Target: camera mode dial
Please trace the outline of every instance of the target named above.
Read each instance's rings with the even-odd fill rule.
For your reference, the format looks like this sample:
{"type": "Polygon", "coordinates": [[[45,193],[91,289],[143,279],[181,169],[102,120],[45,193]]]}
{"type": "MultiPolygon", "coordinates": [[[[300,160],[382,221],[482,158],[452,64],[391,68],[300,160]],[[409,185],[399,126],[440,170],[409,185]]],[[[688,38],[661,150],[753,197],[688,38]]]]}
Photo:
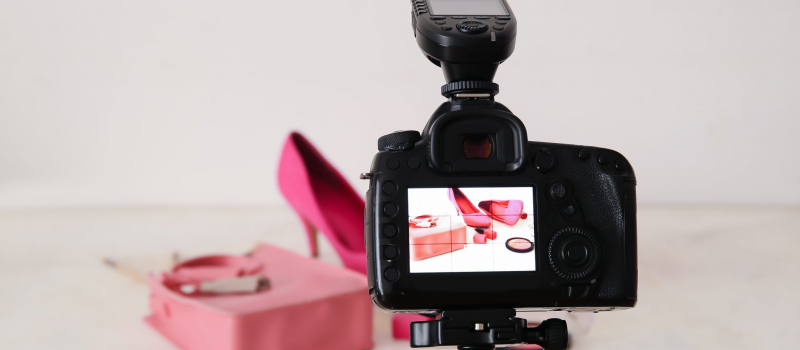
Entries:
{"type": "Polygon", "coordinates": [[[379,151],[395,151],[410,150],[414,148],[415,143],[422,139],[421,138],[420,132],[411,130],[412,131],[399,131],[383,136],[378,139],[378,147],[379,151]]]}
{"type": "Polygon", "coordinates": [[[560,230],[554,235],[550,241],[548,249],[548,257],[550,265],[556,274],[565,279],[572,280],[582,279],[590,275],[599,267],[602,253],[602,249],[601,244],[596,234],[586,229],[579,227],[567,227],[560,230]]]}
{"type": "Polygon", "coordinates": [[[466,20],[458,23],[456,26],[461,32],[469,34],[477,34],[482,33],[488,30],[488,25],[484,22],[476,20],[466,20]]]}

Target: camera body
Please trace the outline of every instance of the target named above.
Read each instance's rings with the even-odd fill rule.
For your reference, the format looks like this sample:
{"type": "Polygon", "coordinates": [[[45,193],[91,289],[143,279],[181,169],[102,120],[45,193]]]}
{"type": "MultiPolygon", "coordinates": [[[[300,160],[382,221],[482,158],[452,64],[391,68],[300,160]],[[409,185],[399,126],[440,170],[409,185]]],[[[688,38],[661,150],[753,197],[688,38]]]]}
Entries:
{"type": "Polygon", "coordinates": [[[493,99],[500,89],[492,80],[499,65],[508,58],[514,50],[517,22],[506,0],[412,0],[412,24],[417,42],[427,58],[443,70],[447,84],[442,87],[442,94],[449,99],[435,111],[422,132],[402,131],[380,137],[370,172],[362,176],[370,180],[365,212],[365,239],[370,295],[376,305],[391,312],[435,313],[445,310],[485,310],[489,309],[603,311],[631,308],[637,301],[636,184],[633,168],[621,154],[610,149],[529,141],[524,124],[507,108],[493,99]]]}
{"type": "MultiPolygon", "coordinates": [[[[619,152],[601,148],[536,142],[528,142],[525,127],[506,107],[493,101],[451,101],[443,104],[434,114],[417,142],[400,134],[387,135],[373,161],[365,215],[365,228],[370,296],[378,307],[395,312],[435,312],[448,309],[513,308],[520,310],[568,310],[603,311],[628,308],[635,306],[637,286],[635,171],[619,152]],[[414,241],[412,236],[431,227],[416,228],[410,221],[427,213],[415,209],[415,193],[443,188],[478,189],[492,188],[494,193],[502,193],[505,188],[533,190],[517,198],[488,196],[494,201],[517,199],[533,206],[521,208],[529,215],[512,225],[493,218],[491,226],[500,236],[506,228],[510,237],[527,237],[532,243],[532,251],[520,253],[509,250],[504,241],[476,244],[470,236],[478,234],[476,228],[460,224],[471,215],[450,208],[429,214],[450,221],[451,247],[438,252],[415,252],[427,244],[437,247],[447,245],[446,238],[435,241],[414,241]],[[486,136],[494,147],[488,159],[469,159],[462,151],[463,140],[476,135],[486,136]],[[450,269],[421,271],[414,266],[435,259],[446,259],[449,254],[450,269]],[[519,267],[491,268],[487,265],[500,265],[501,254],[512,255],[512,263],[524,260],[519,267]],[[454,254],[464,254],[474,247],[491,246],[492,256],[475,252],[457,259],[454,254]],[[524,219],[532,229],[531,236],[518,229],[524,219]],[[466,241],[454,238],[461,227],[466,229],[466,241]],[[467,269],[458,269],[457,262],[468,265],[467,269]]],[[[422,198],[432,209],[443,203],[455,204],[434,195],[422,198]]]]}

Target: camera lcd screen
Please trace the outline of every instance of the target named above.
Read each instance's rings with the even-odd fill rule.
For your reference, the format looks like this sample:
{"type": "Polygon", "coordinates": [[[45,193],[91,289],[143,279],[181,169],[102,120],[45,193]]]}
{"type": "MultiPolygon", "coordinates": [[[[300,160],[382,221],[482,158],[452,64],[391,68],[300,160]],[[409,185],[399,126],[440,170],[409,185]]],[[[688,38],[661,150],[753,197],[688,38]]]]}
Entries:
{"type": "Polygon", "coordinates": [[[534,187],[461,187],[457,188],[412,188],[408,189],[409,237],[409,263],[411,273],[446,273],[536,271],[535,244],[534,187]]]}
{"type": "Polygon", "coordinates": [[[432,14],[439,15],[508,15],[508,14],[501,0],[428,0],[432,10],[432,14]]]}

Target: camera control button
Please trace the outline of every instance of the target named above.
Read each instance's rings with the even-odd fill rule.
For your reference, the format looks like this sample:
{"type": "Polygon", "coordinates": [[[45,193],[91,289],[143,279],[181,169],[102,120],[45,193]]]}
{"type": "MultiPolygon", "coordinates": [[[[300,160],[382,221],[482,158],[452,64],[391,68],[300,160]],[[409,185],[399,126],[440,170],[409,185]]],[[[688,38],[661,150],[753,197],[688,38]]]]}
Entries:
{"type": "Polygon", "coordinates": [[[587,149],[581,149],[578,153],[578,158],[581,160],[586,160],[590,158],[591,154],[589,150],[587,149]]]}
{"type": "Polygon", "coordinates": [[[488,25],[482,21],[474,20],[466,20],[458,23],[456,26],[461,32],[469,34],[477,34],[482,33],[488,30],[488,25]]]}
{"type": "Polygon", "coordinates": [[[496,24],[501,25],[505,25],[509,22],[501,20],[497,20],[496,23],[496,24]]]}
{"type": "Polygon", "coordinates": [[[444,25],[448,23],[445,21],[436,21],[435,24],[440,25],[444,25]]]}
{"type": "Polygon", "coordinates": [[[449,31],[453,29],[453,27],[449,26],[444,26],[440,28],[445,31],[449,31]]]}
{"type": "Polygon", "coordinates": [[[442,16],[431,16],[430,19],[433,20],[443,20],[447,18],[443,16],[442,16]]]}
{"type": "Polygon", "coordinates": [[[468,17],[464,16],[452,16],[453,19],[465,19],[468,17]]]}
{"type": "Polygon", "coordinates": [[[572,245],[567,248],[565,254],[570,263],[576,264],[578,265],[584,262],[588,255],[588,251],[586,246],[579,243],[577,243],[572,245]]]}
{"type": "Polygon", "coordinates": [[[390,267],[384,270],[384,276],[387,280],[391,281],[395,281],[399,278],[399,274],[398,270],[392,267],[390,267]]]}
{"type": "Polygon", "coordinates": [[[598,161],[601,165],[605,165],[609,163],[609,158],[606,154],[602,154],[598,157],[598,161]]]}
{"type": "Polygon", "coordinates": [[[392,217],[398,214],[399,210],[399,208],[396,204],[390,203],[384,204],[383,211],[385,215],[392,217]]]}
{"type": "Polygon", "coordinates": [[[547,151],[543,151],[537,155],[535,161],[535,165],[536,169],[542,172],[546,172],[552,169],[555,165],[556,160],[554,155],[547,151]]]}
{"type": "Polygon", "coordinates": [[[556,200],[560,200],[565,198],[567,194],[567,190],[565,186],[560,183],[556,183],[550,186],[550,194],[552,198],[556,200]]]}
{"type": "Polygon", "coordinates": [[[408,167],[412,169],[416,169],[420,167],[421,163],[420,159],[416,157],[411,157],[407,162],[408,167]]]}
{"type": "Polygon", "coordinates": [[[507,16],[497,16],[499,17],[495,17],[499,20],[507,20],[505,21],[511,20],[511,17],[507,16]]]}
{"type": "Polygon", "coordinates": [[[578,298],[588,296],[588,286],[563,286],[562,289],[562,295],[566,297],[578,298]]]}
{"type": "Polygon", "coordinates": [[[401,160],[395,157],[391,157],[387,162],[387,167],[390,169],[395,170],[399,168],[401,164],[401,160]]]}
{"type": "Polygon", "coordinates": [[[486,20],[491,18],[488,16],[476,16],[473,18],[477,19],[486,20]]]}
{"type": "Polygon", "coordinates": [[[400,254],[399,248],[393,245],[385,245],[383,251],[383,257],[388,260],[392,260],[397,258],[400,254]]]}
{"type": "Polygon", "coordinates": [[[383,232],[384,236],[388,238],[392,238],[396,236],[398,232],[398,228],[396,225],[392,224],[388,224],[383,227],[383,232]]]}
{"type": "Polygon", "coordinates": [[[504,30],[504,26],[499,25],[495,25],[494,27],[493,25],[493,29],[499,31],[500,31],[504,30]]]}
{"type": "Polygon", "coordinates": [[[563,210],[564,215],[569,216],[570,216],[574,215],[577,211],[577,210],[574,205],[570,205],[563,210]]]}
{"type": "Polygon", "coordinates": [[[385,183],[384,183],[382,187],[383,192],[388,195],[390,195],[394,194],[397,190],[397,185],[393,182],[389,181],[385,183]]]}
{"type": "Polygon", "coordinates": [[[627,165],[625,161],[621,159],[620,159],[616,161],[615,165],[616,169],[620,170],[624,170],[625,169],[627,165]]]}

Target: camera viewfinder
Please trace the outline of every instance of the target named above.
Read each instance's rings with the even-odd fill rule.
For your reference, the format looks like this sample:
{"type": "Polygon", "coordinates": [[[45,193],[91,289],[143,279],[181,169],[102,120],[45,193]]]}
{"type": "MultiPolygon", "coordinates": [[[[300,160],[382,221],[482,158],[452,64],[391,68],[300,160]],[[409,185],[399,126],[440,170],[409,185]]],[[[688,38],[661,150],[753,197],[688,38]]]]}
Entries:
{"type": "Polygon", "coordinates": [[[487,159],[492,155],[493,145],[492,138],[488,135],[470,135],[463,138],[463,153],[466,158],[471,159],[487,159]]]}

